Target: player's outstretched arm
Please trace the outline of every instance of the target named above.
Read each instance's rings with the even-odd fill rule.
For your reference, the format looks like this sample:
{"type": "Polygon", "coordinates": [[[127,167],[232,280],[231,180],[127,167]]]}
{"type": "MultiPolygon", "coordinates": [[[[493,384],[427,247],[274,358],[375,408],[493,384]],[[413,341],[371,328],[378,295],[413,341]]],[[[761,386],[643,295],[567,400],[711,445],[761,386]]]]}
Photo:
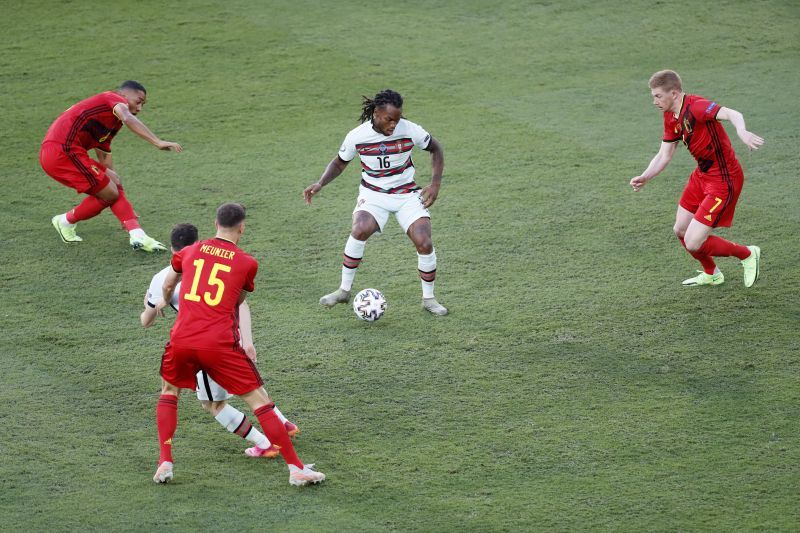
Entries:
{"type": "Polygon", "coordinates": [[[747,130],[743,116],[741,113],[733,109],[721,107],[715,117],[719,120],[728,120],[733,124],[741,141],[751,150],[756,150],[764,144],[764,139],[747,130]]]}
{"type": "Polygon", "coordinates": [[[677,147],[677,142],[662,142],[659,151],[654,157],[646,169],[642,174],[631,179],[630,184],[636,193],[649,181],[663,171],[671,160],[677,147]]]}
{"type": "Polygon", "coordinates": [[[183,151],[181,145],[173,142],[163,141],[150,130],[134,115],[130,111],[126,104],[121,103],[114,106],[114,113],[129,129],[161,150],[173,150],[177,152],[183,151]]]}
{"type": "Polygon", "coordinates": [[[327,166],[319,180],[311,185],[305,188],[303,192],[303,196],[306,204],[311,204],[312,197],[318,193],[321,189],[323,187],[332,181],[344,171],[349,163],[349,161],[345,161],[337,155],[327,166]]]}
{"type": "Polygon", "coordinates": [[[427,208],[433,205],[438,196],[444,167],[444,160],[443,147],[435,138],[431,137],[430,141],[425,149],[431,153],[431,157],[432,175],[431,184],[423,188],[421,192],[424,207],[427,208]]]}
{"type": "Polygon", "coordinates": [[[250,307],[246,300],[240,303],[239,308],[239,319],[240,339],[242,347],[250,359],[255,362],[257,358],[257,353],[254,344],[252,332],[252,323],[250,307]]]}

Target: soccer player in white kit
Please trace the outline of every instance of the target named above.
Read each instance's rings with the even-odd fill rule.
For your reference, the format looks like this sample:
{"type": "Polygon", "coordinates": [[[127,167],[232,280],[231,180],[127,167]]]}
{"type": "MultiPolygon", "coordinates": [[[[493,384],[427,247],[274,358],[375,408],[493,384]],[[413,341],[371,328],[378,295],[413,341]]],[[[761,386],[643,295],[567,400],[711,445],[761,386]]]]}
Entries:
{"type": "Polygon", "coordinates": [[[349,163],[358,155],[361,163],[361,180],[359,194],[353,214],[351,233],[345,246],[340,289],[320,298],[320,304],[329,307],[349,301],[356,271],[363,258],[366,241],[376,231],[382,232],[390,214],[394,214],[398,222],[415,245],[418,256],[418,269],[422,286],[422,307],[435,315],[446,315],[449,311],[437,301],[434,295],[434,283],[437,268],[436,255],[431,236],[431,223],[428,209],[435,201],[439,192],[444,165],[443,149],[439,142],[420,126],[402,117],[403,97],[398,93],[387,88],[371,99],[364,97],[361,119],[362,124],[348,133],[337,155],[327,166],[319,180],[306,188],[303,193],[306,203],[310,204],[313,196],[342,173],[349,163]],[[431,153],[432,178],[430,185],[423,188],[414,182],[415,169],[411,155],[414,145],[431,153]]]}
{"type": "MultiPolygon", "coordinates": [[[[204,371],[198,371],[196,393],[204,408],[213,415],[218,422],[229,431],[251,442],[254,446],[246,449],[245,454],[251,457],[263,457],[274,458],[280,453],[276,447],[272,445],[265,435],[252,426],[245,414],[227,403],[231,395],[204,371]]],[[[154,323],[158,314],[156,307],[162,298],[164,280],[171,266],[167,266],[153,277],[144,300],[144,309],[140,316],[142,326],[148,328],[154,323]]],[[[255,361],[256,351],[253,344],[250,309],[246,301],[239,306],[239,321],[242,346],[248,356],[255,361]]],[[[171,232],[171,248],[172,254],[198,240],[198,229],[190,224],[178,224],[171,232]]],[[[274,411],[286,428],[291,438],[299,432],[297,426],[287,420],[285,416],[275,407],[274,411]]],[[[178,309],[178,296],[180,292],[179,283],[169,304],[177,313],[178,309]]]]}

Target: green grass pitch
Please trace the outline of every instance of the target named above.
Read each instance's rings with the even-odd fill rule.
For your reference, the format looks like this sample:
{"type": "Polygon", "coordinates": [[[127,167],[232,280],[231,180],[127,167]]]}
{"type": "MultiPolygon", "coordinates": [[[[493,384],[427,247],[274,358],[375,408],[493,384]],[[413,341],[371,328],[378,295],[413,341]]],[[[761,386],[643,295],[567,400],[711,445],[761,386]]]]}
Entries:
{"type": "MultiPolygon", "coordinates": [[[[800,527],[800,414],[797,124],[800,87],[800,8],[796,2],[416,1],[394,3],[193,1],[143,2],[4,2],[0,26],[0,172],[3,184],[0,232],[0,530],[9,531],[258,531],[797,531],[800,527]],[[251,303],[260,368],[277,403],[303,430],[296,444],[300,456],[328,474],[326,484],[301,491],[289,486],[283,461],[249,460],[243,440],[226,433],[187,392],[180,401],[175,484],[158,487],[150,481],[158,454],[154,419],[160,357],[171,320],[146,331],[137,324],[143,292],[169,256],[134,253],[110,212],[80,225],[81,245],[61,244],[49,220],[80,198],[45,175],[37,164],[38,145],[51,121],[67,106],[126,79],[140,80],[149,90],[142,120],[164,139],[183,143],[184,153],[161,153],[125,130],[114,143],[114,160],[145,231],[164,241],[175,222],[194,222],[206,236],[213,232],[213,210],[222,201],[239,200],[248,206],[248,226],[241,245],[262,263],[251,303]],[[316,300],[338,285],[341,255],[359,180],[354,165],[305,207],[300,192],[318,177],[360,115],[360,97],[390,87],[406,96],[405,115],[427,128],[445,147],[446,169],[439,199],[431,212],[439,264],[437,294],[452,315],[432,318],[421,310],[415,251],[393,219],[384,234],[370,240],[354,288],[377,287],[385,293],[390,307],[379,323],[361,323],[348,308],[321,309],[316,300]],[[767,139],[763,149],[750,154],[728,128],[747,175],[734,226],[720,234],[763,249],[762,279],[746,291],[735,259],[719,260],[728,280],[722,287],[686,289],[679,284],[699,266],[680,247],[671,231],[676,201],[694,162],[683,146],[667,170],[637,195],[628,186],[659,148],[662,121],[649,96],[647,78],[662,67],[680,71],[687,89],[743,112],[749,129],[767,139]]],[[[430,178],[429,156],[415,154],[421,184],[430,178]]]]}

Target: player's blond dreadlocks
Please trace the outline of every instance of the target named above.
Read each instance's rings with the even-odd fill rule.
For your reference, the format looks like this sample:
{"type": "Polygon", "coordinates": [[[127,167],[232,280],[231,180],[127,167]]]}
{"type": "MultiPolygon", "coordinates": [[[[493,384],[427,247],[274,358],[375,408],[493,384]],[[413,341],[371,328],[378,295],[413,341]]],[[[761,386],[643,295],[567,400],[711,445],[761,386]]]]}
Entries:
{"type": "Polygon", "coordinates": [[[386,89],[379,92],[371,99],[365,96],[362,96],[362,113],[360,117],[360,122],[363,123],[368,120],[371,120],[375,109],[387,105],[392,105],[397,108],[402,108],[403,102],[402,96],[398,93],[390,89],[386,89]]]}

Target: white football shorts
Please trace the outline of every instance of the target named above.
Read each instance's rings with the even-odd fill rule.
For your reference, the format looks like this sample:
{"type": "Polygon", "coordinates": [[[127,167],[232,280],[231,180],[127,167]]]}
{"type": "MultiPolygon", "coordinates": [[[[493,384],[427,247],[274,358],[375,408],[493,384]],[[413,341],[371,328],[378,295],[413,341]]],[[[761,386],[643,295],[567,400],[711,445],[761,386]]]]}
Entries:
{"type": "Polygon", "coordinates": [[[353,213],[365,211],[371,214],[378,223],[380,231],[382,232],[390,214],[394,214],[396,219],[405,233],[416,220],[426,217],[430,219],[430,212],[425,208],[419,191],[401,194],[390,194],[374,191],[360,185],[358,198],[353,213]]]}
{"type": "Polygon", "coordinates": [[[199,371],[196,376],[197,385],[196,390],[198,400],[205,401],[225,401],[233,396],[216,382],[204,371],[199,371]]]}

